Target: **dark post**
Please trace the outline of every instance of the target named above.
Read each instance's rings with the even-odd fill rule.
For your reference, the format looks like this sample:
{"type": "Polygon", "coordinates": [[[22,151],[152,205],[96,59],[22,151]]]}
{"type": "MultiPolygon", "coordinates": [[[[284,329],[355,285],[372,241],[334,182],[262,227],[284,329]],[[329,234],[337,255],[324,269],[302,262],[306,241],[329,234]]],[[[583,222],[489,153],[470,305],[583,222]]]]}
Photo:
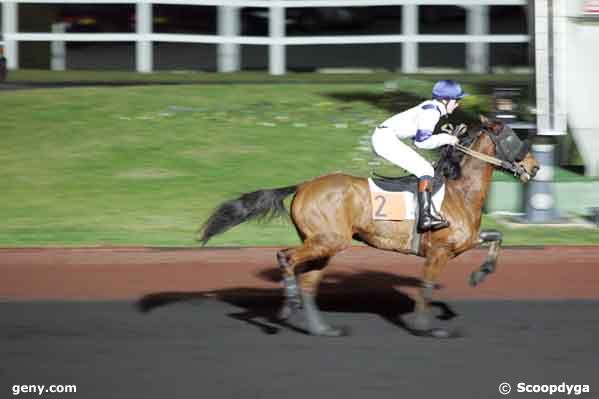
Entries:
{"type": "Polygon", "coordinates": [[[7,76],[7,70],[6,59],[4,55],[4,49],[2,45],[0,45],[0,82],[4,82],[6,80],[7,76]]]}

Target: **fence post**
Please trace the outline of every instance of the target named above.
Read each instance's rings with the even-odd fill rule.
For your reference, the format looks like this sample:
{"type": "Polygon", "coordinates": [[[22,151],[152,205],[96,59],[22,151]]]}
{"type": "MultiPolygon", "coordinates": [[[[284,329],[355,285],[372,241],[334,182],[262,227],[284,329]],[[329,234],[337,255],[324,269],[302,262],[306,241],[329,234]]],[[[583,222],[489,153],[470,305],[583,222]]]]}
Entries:
{"type": "MultiPolygon", "coordinates": [[[[52,71],[64,71],[66,68],[66,47],[64,41],[52,41],[50,46],[51,50],[51,61],[50,65],[52,71]]],[[[60,22],[61,23],[52,23],[52,33],[65,33],[69,24],[60,22]]]]}
{"type": "Polygon", "coordinates": [[[18,30],[18,4],[15,2],[2,2],[2,31],[5,44],[4,50],[8,69],[13,70],[18,69],[19,65],[18,42],[10,38],[10,34],[16,34],[18,30]]]}
{"type": "MultiPolygon", "coordinates": [[[[403,42],[402,49],[402,67],[401,69],[403,73],[416,73],[418,70],[418,43],[413,41],[403,42]]],[[[418,35],[418,30],[419,17],[418,14],[418,5],[403,5],[402,12],[402,35],[418,35]]]]}
{"type": "Polygon", "coordinates": [[[269,46],[269,73],[273,75],[282,75],[286,73],[285,46],[280,42],[285,36],[285,8],[278,6],[271,6],[269,9],[269,35],[272,42],[269,46]]]}
{"type": "Polygon", "coordinates": [[[138,36],[136,42],[136,70],[140,72],[148,73],[153,71],[153,55],[152,42],[148,37],[152,32],[152,3],[142,2],[136,2],[136,32],[138,36]]]}
{"type": "MultiPolygon", "coordinates": [[[[472,73],[487,73],[489,69],[489,47],[488,43],[479,42],[475,43],[467,43],[467,49],[466,66],[468,71],[472,73]]],[[[477,5],[473,6],[467,7],[467,34],[472,35],[486,35],[489,31],[489,7],[482,5],[477,5]]]]}
{"type": "MultiPolygon", "coordinates": [[[[224,36],[229,37],[238,36],[240,32],[239,13],[239,8],[231,6],[218,6],[218,32],[219,36],[224,36]]],[[[218,72],[234,72],[240,70],[240,48],[239,44],[233,43],[220,43],[218,46],[218,72]]]]}

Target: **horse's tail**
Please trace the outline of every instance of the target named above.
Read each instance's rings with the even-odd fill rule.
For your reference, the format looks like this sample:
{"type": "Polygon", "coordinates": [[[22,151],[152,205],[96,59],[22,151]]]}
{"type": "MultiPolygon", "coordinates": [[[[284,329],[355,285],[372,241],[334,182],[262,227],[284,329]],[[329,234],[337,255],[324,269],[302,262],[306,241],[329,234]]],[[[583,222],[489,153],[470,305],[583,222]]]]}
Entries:
{"type": "Polygon", "coordinates": [[[261,219],[269,219],[287,214],[283,200],[288,196],[296,192],[299,185],[295,185],[276,189],[262,190],[243,194],[239,198],[225,202],[218,206],[208,219],[200,229],[201,236],[199,239],[204,246],[213,236],[223,233],[233,227],[249,220],[258,218],[261,219]]]}

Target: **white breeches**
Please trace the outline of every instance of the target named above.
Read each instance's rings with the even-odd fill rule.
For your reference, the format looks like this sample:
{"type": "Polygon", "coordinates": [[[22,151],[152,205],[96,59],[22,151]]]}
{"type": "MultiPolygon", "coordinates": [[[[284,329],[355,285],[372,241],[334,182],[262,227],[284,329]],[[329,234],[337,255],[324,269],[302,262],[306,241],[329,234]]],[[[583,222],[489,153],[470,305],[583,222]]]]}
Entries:
{"type": "Polygon", "coordinates": [[[401,141],[393,134],[385,129],[379,129],[377,128],[371,138],[373,148],[376,154],[396,165],[406,170],[419,178],[423,176],[429,176],[434,177],[434,170],[431,164],[413,149],[401,141]]]}

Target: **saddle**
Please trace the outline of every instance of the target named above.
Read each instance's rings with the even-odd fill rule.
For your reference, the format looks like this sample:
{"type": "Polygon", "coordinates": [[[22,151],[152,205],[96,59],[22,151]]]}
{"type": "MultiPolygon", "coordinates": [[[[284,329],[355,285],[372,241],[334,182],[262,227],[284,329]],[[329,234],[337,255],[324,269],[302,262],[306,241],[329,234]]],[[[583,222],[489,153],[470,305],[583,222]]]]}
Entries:
{"type": "MultiPolygon", "coordinates": [[[[389,177],[372,174],[375,176],[368,179],[372,206],[372,218],[375,220],[388,220],[392,221],[413,220],[417,220],[418,206],[417,200],[418,180],[416,176],[393,177],[389,177]]],[[[441,176],[436,176],[433,180],[433,195],[432,200],[435,207],[440,210],[443,201],[445,190],[445,179],[441,176]]]]}
{"type": "MultiPolygon", "coordinates": [[[[385,191],[390,192],[410,192],[416,195],[418,186],[418,178],[412,175],[400,177],[392,177],[384,176],[373,173],[373,178],[371,179],[376,186],[385,191]]],[[[433,184],[433,195],[436,194],[444,185],[445,179],[436,175],[432,182],[433,184]]]]}

